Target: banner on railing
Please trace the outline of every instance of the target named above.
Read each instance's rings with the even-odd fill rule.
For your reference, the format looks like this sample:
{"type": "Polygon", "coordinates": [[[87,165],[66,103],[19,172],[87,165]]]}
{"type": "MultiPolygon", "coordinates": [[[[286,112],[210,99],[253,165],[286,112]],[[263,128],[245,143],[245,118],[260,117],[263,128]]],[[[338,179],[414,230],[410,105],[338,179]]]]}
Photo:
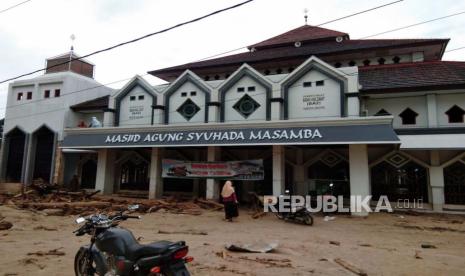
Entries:
{"type": "Polygon", "coordinates": [[[178,160],[166,159],[162,159],[162,177],[167,178],[212,178],[221,179],[244,180],[264,180],[264,172],[263,161],[262,159],[254,160],[231,161],[223,162],[190,162],[178,160]]]}

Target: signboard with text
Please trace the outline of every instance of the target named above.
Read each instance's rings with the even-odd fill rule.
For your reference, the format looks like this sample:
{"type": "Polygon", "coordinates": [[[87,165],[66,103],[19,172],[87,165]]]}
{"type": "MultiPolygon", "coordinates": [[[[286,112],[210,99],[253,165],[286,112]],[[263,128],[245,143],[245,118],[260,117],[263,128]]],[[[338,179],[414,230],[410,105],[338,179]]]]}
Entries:
{"type": "Polygon", "coordinates": [[[162,162],[162,177],[167,178],[212,178],[223,179],[246,180],[263,180],[264,176],[263,159],[255,160],[229,161],[230,162],[188,162],[179,160],[163,159],[162,162]]]}
{"type": "Polygon", "coordinates": [[[62,146],[64,148],[127,147],[139,146],[142,147],[159,147],[200,145],[204,146],[217,145],[262,145],[285,144],[337,144],[360,143],[399,143],[399,140],[390,124],[380,124],[376,125],[350,125],[334,126],[300,127],[263,128],[221,129],[213,128],[205,130],[160,130],[133,132],[122,132],[117,128],[106,130],[102,133],[98,133],[99,129],[95,129],[95,133],[71,133],[65,136],[62,146]]]}

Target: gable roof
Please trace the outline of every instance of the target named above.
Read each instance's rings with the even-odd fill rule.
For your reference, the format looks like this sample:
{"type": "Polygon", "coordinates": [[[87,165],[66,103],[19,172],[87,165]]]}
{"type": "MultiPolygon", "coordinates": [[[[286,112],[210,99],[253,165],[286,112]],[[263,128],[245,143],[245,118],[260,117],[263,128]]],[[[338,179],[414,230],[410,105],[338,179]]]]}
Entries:
{"type": "Polygon", "coordinates": [[[298,41],[302,42],[318,40],[332,40],[338,37],[348,38],[350,36],[346,33],[345,33],[328,29],[315,26],[306,25],[296,28],[284,33],[273,37],[258,43],[248,46],[248,50],[253,48],[258,49],[281,46],[287,44],[293,44],[298,41]]]}
{"type": "Polygon", "coordinates": [[[367,66],[359,67],[359,83],[362,85],[361,92],[370,93],[398,92],[408,92],[443,89],[450,89],[465,88],[465,62],[443,61],[433,61],[431,62],[421,62],[405,63],[386,65],[367,66]]]}
{"type": "Polygon", "coordinates": [[[150,71],[148,73],[166,80],[174,75],[179,75],[184,71],[188,69],[192,70],[214,68],[225,66],[237,66],[238,69],[243,63],[247,63],[252,66],[260,62],[294,59],[301,59],[302,62],[313,55],[321,57],[326,55],[352,53],[367,50],[420,46],[433,45],[439,45],[443,50],[449,39],[368,39],[364,40],[344,40],[338,43],[334,40],[328,41],[323,41],[305,44],[300,47],[286,47],[268,48],[256,51],[252,51],[191,63],[150,71]]]}

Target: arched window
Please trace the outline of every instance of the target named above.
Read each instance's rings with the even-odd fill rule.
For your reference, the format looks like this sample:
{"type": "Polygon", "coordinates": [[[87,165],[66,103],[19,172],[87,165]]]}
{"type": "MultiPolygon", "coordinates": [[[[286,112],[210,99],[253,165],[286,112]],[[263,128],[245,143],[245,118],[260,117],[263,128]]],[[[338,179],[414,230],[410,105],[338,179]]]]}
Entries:
{"type": "Polygon", "coordinates": [[[356,64],[356,62],[352,60],[351,62],[350,60],[349,64],[348,62],[349,66],[355,66],[356,64]]]}
{"type": "Polygon", "coordinates": [[[399,114],[402,120],[402,124],[405,125],[412,125],[416,124],[416,118],[418,115],[419,114],[409,108],[406,108],[403,112],[399,114]]]}
{"type": "Polygon", "coordinates": [[[338,62],[334,64],[334,67],[339,68],[343,65],[339,62],[338,62]]]}
{"type": "Polygon", "coordinates": [[[445,113],[448,117],[448,122],[451,123],[462,123],[464,122],[464,118],[465,112],[463,109],[456,105],[455,105],[445,112],[445,113]]]}
{"type": "Polygon", "coordinates": [[[363,61],[364,66],[369,66],[371,61],[368,59],[367,59],[363,61]]]}
{"type": "Polygon", "coordinates": [[[387,116],[391,115],[389,112],[384,109],[380,109],[377,113],[374,114],[374,116],[387,116]]]}
{"type": "Polygon", "coordinates": [[[385,64],[385,61],[387,61],[383,58],[379,58],[378,61],[379,64],[381,65],[385,64]]]}

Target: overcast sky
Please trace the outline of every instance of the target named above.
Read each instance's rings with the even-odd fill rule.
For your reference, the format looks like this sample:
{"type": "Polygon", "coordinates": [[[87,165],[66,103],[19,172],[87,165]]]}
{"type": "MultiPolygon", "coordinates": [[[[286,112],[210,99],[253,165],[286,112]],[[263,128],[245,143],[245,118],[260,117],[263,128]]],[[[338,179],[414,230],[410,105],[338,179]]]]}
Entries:
{"type": "MultiPolygon", "coordinates": [[[[53,0],[33,0],[18,7],[0,14],[0,80],[11,77],[43,67],[46,58],[69,51],[71,34],[77,36],[74,45],[76,53],[81,55],[179,23],[242,1],[238,0],[53,0]]],[[[96,66],[96,80],[103,83],[124,79],[156,69],[182,64],[258,42],[304,24],[303,9],[308,8],[310,26],[346,15],[393,1],[392,0],[256,0],[244,6],[215,16],[202,21],[101,54],[89,58],[96,66]]],[[[465,11],[465,1],[449,0],[405,0],[397,4],[330,24],[323,27],[349,33],[351,38],[355,39],[395,28],[454,13],[465,11]]],[[[448,49],[465,46],[465,36],[463,32],[465,24],[465,14],[411,28],[378,36],[375,38],[451,38],[448,49]]],[[[4,116],[8,85],[2,84],[0,88],[0,117],[4,116]]],[[[465,60],[465,49],[445,54],[444,60],[465,60]]],[[[24,0],[0,0],[1,10],[24,0]]],[[[146,76],[147,80],[154,84],[163,82],[157,78],[146,76]]],[[[126,82],[120,82],[110,86],[117,88],[123,86],[126,82]]]]}

